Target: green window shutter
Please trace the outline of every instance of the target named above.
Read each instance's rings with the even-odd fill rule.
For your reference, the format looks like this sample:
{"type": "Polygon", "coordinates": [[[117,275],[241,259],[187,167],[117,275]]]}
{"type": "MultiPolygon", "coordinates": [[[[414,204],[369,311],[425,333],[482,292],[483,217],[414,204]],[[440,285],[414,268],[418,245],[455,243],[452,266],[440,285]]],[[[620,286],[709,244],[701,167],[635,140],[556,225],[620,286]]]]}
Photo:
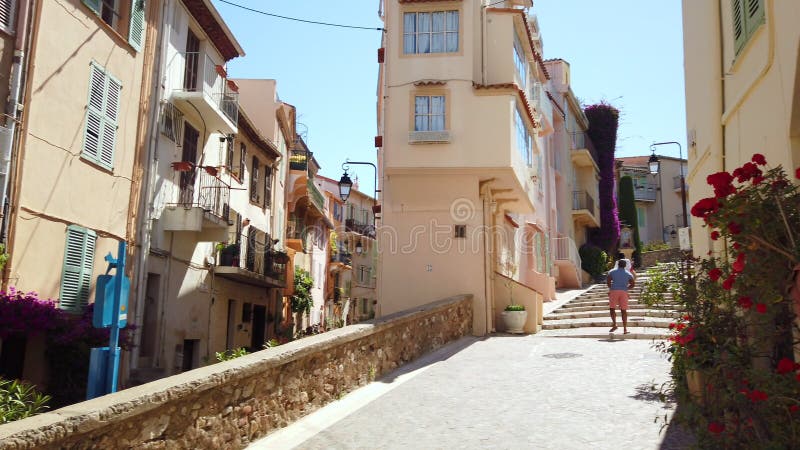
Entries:
{"type": "Polygon", "coordinates": [[[85,5],[96,13],[98,14],[100,13],[101,3],[102,0],[82,0],[82,1],[85,5]]]}
{"type": "Polygon", "coordinates": [[[732,0],[732,6],[733,34],[735,46],[735,53],[738,54],[746,42],[745,18],[744,11],[744,7],[743,2],[746,0],[732,0]]]}
{"type": "Polygon", "coordinates": [[[78,311],[88,304],[89,295],[92,278],[96,236],[96,232],[71,224],[67,229],[66,244],[62,273],[59,307],[62,309],[78,311]]]}
{"type": "Polygon", "coordinates": [[[145,0],[131,0],[131,11],[129,31],[129,44],[137,51],[141,51],[142,47],[145,22],[145,0]]]}
{"type": "Polygon", "coordinates": [[[120,82],[108,74],[98,66],[92,63],[90,77],[86,124],[84,139],[83,156],[109,169],[113,169],[114,150],[120,105],[120,97],[122,86],[120,82]]]}
{"type": "Polygon", "coordinates": [[[745,17],[745,29],[747,38],[751,37],[755,32],[764,22],[765,18],[764,9],[764,0],[744,0],[746,6],[745,17]]]}
{"type": "Polygon", "coordinates": [[[114,150],[120,105],[120,97],[122,86],[119,81],[110,76],[107,76],[104,111],[104,118],[103,137],[101,145],[100,160],[101,164],[109,168],[113,168],[114,150]]]}

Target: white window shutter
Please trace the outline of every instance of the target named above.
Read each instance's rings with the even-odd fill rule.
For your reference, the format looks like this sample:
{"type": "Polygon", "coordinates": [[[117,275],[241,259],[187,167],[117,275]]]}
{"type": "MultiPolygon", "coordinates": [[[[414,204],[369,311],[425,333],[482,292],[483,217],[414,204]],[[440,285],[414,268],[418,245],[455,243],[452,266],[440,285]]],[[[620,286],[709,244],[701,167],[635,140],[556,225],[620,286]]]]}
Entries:
{"type": "Polygon", "coordinates": [[[145,0],[131,0],[131,11],[129,33],[129,44],[137,51],[141,51],[144,38],[143,35],[145,24],[145,0]]]}

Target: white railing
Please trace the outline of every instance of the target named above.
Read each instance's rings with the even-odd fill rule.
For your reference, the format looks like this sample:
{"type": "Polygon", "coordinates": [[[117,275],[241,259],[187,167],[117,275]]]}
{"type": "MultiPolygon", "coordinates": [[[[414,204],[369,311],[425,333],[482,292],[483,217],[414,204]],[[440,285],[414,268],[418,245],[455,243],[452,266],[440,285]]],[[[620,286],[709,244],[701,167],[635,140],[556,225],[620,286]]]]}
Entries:
{"type": "Polygon", "coordinates": [[[551,102],[547,96],[546,90],[542,84],[537,82],[532,84],[531,88],[530,97],[537,111],[547,118],[548,122],[552,123],[553,108],[551,102]]]}
{"type": "Polygon", "coordinates": [[[553,238],[553,243],[555,250],[555,259],[562,261],[569,261],[577,268],[581,268],[581,259],[577,248],[573,239],[568,237],[560,237],[558,238],[553,238]]]}
{"type": "Polygon", "coordinates": [[[207,54],[200,52],[185,52],[181,54],[185,63],[183,78],[180,90],[191,92],[200,92],[212,99],[219,109],[235,124],[238,118],[238,93],[228,88],[223,66],[217,63],[207,54]]]}

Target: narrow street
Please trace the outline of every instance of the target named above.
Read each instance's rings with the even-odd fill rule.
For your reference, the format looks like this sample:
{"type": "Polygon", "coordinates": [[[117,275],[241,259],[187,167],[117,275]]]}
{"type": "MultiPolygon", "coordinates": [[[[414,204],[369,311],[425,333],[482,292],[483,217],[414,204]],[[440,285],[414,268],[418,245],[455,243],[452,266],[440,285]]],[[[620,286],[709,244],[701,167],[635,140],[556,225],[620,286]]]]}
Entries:
{"type": "Polygon", "coordinates": [[[494,335],[485,339],[470,337],[464,338],[394,372],[250,446],[254,449],[390,449],[413,448],[419,449],[450,448],[479,449],[685,449],[690,441],[675,427],[664,427],[664,416],[672,416],[674,405],[667,407],[656,398],[649,387],[661,385],[669,379],[669,362],[653,347],[653,341],[642,339],[621,340],[527,336],[494,335]]]}

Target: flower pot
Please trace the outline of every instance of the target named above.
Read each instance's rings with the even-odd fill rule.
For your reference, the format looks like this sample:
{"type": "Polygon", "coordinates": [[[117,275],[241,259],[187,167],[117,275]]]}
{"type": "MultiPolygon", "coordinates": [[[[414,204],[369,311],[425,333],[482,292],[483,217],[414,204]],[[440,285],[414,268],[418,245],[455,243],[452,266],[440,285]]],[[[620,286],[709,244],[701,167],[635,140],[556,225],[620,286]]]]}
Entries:
{"type": "Polygon", "coordinates": [[[193,170],[193,168],[194,164],[192,162],[188,161],[178,161],[171,163],[171,165],[174,170],[184,172],[193,170]]]}
{"type": "Polygon", "coordinates": [[[500,314],[502,315],[506,330],[505,331],[509,333],[524,333],[523,327],[527,318],[528,311],[504,311],[500,314]]]}

